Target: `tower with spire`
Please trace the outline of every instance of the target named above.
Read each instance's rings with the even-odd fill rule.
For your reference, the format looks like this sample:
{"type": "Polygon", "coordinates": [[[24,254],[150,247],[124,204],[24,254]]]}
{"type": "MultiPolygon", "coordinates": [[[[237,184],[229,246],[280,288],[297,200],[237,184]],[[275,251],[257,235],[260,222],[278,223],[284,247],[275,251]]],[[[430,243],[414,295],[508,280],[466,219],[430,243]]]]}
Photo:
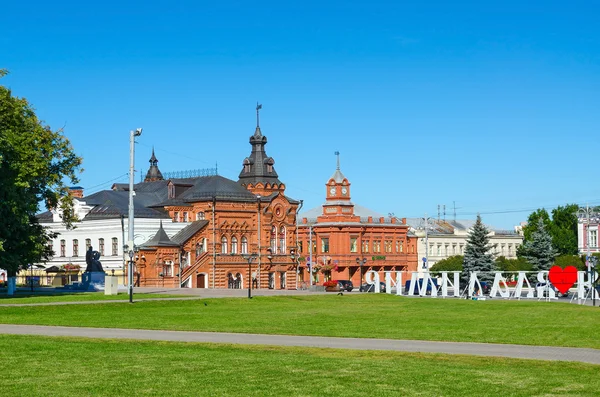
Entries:
{"type": "Polygon", "coordinates": [[[243,168],[239,175],[238,183],[245,187],[253,193],[265,196],[277,191],[283,191],[285,187],[282,182],[278,179],[278,175],[274,168],[274,159],[266,155],[265,146],[267,142],[267,137],[262,134],[259,123],[259,112],[263,105],[257,103],[256,111],[257,113],[257,124],[254,134],[250,137],[249,141],[252,147],[250,156],[246,157],[243,161],[243,168]]]}
{"type": "Polygon", "coordinates": [[[158,167],[158,161],[155,155],[154,148],[154,146],[152,150],[152,155],[149,161],[150,163],[150,167],[148,171],[144,180],[144,182],[150,182],[162,180],[164,179],[163,176],[158,167]]]}
{"type": "Polygon", "coordinates": [[[335,152],[337,165],[335,171],[326,184],[326,201],[323,205],[323,217],[332,218],[344,218],[345,221],[349,221],[348,217],[354,217],[354,205],[350,199],[350,184],[348,180],[341,171],[340,166],[340,153],[337,151],[335,152]]]}

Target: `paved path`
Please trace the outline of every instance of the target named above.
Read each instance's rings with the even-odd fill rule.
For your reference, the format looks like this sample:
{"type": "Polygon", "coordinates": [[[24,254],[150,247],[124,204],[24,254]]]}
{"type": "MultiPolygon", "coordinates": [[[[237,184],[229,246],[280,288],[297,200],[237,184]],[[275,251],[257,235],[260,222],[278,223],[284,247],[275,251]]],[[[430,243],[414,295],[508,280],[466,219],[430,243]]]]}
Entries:
{"type": "Polygon", "coordinates": [[[67,327],[23,325],[8,325],[0,324],[0,334],[15,334],[53,336],[66,336],[92,338],[104,338],[194,342],[224,343],[254,345],[299,346],[304,347],[332,348],[364,350],[380,350],[429,353],[439,353],[516,358],[561,361],[574,361],[600,365],[600,350],[585,348],[571,348],[497,344],[423,341],[380,339],[319,337],[229,333],[167,331],[128,329],[67,327]]]}

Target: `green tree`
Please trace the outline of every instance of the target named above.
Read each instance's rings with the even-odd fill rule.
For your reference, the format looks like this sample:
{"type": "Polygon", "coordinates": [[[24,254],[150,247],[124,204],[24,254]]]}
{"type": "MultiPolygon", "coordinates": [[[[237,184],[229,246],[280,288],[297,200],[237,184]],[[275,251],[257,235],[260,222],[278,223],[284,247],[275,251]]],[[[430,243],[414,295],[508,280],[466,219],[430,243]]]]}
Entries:
{"type": "Polygon", "coordinates": [[[575,266],[579,270],[585,270],[585,258],[578,255],[560,255],[555,258],[554,265],[560,266],[563,269],[568,266],[575,266]]]}
{"type": "Polygon", "coordinates": [[[463,263],[464,257],[460,255],[455,255],[439,261],[430,268],[430,272],[438,274],[443,271],[463,271],[463,263]]]}
{"type": "MultiPolygon", "coordinates": [[[[463,270],[468,278],[469,273],[473,271],[484,272],[491,272],[497,269],[491,251],[493,247],[490,243],[489,231],[482,222],[479,214],[475,223],[469,234],[465,248],[465,253],[463,261],[463,270]]],[[[490,273],[482,273],[478,276],[481,281],[491,281],[494,276],[490,273]]]]}
{"type": "MultiPolygon", "coordinates": [[[[48,241],[55,236],[50,234],[39,224],[35,215],[39,211],[41,202],[48,208],[61,208],[63,221],[70,228],[75,219],[72,198],[68,194],[68,188],[65,182],[78,183],[76,173],[80,170],[81,160],[74,152],[68,139],[63,136],[61,131],[55,131],[38,120],[34,110],[24,98],[14,97],[10,89],[0,85],[0,204],[0,242],[2,246],[0,253],[0,268],[5,269],[10,277],[14,277],[18,271],[29,264],[42,261],[48,258],[52,253],[48,246],[48,241]]],[[[6,70],[0,70],[0,77],[6,75],[6,70]]]]}
{"type": "Polygon", "coordinates": [[[564,206],[559,206],[552,210],[552,222],[549,231],[552,237],[553,246],[554,246],[560,255],[578,255],[577,232],[577,228],[578,222],[576,213],[579,207],[577,204],[568,204],[564,206]]]}
{"type": "Polygon", "coordinates": [[[552,238],[546,228],[543,219],[538,219],[537,229],[532,234],[531,239],[523,244],[523,256],[532,266],[532,271],[548,270],[554,263],[556,255],[556,251],[553,246],[552,242],[552,238]]]}
{"type": "Polygon", "coordinates": [[[514,259],[508,259],[503,256],[498,256],[495,261],[498,270],[507,272],[526,271],[531,271],[532,265],[525,260],[526,259],[521,257],[514,259]]]}

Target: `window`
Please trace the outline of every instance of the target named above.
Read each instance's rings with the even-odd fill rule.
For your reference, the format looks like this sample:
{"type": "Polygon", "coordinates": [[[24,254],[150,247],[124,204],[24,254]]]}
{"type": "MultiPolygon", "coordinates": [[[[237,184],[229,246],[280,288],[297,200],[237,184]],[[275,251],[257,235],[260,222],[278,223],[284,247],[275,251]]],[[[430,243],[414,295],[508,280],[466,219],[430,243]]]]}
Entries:
{"type": "Polygon", "coordinates": [[[91,239],[87,238],[89,239],[85,239],[86,251],[87,253],[87,249],[88,251],[91,245],[91,239]]]}
{"type": "Polygon", "coordinates": [[[316,253],[316,241],[313,241],[312,244],[312,253],[316,253]]]}
{"type": "Polygon", "coordinates": [[[598,245],[598,233],[597,229],[590,229],[589,234],[589,246],[592,247],[597,247],[598,245]]]}
{"type": "Polygon", "coordinates": [[[374,253],[378,253],[381,252],[381,241],[379,240],[375,240],[373,243],[373,251],[374,253]]]}
{"type": "Polygon", "coordinates": [[[464,245],[462,244],[460,244],[459,249],[460,254],[464,254],[464,245]]]}
{"type": "Polygon", "coordinates": [[[302,253],[303,251],[303,243],[302,241],[298,241],[298,254],[302,253]]]}
{"type": "Polygon", "coordinates": [[[113,237],[112,240],[112,256],[117,256],[118,254],[118,239],[113,237]]]}
{"type": "Polygon", "coordinates": [[[385,240],[384,242],[385,252],[387,253],[391,253],[392,251],[392,241],[390,240],[385,240]]]}
{"type": "Polygon", "coordinates": [[[226,237],[224,235],[221,240],[221,253],[223,254],[227,254],[228,248],[227,243],[228,245],[228,241],[226,237]]]}
{"type": "Polygon", "coordinates": [[[196,258],[198,258],[204,251],[204,243],[205,239],[203,238],[202,237],[198,243],[197,241],[196,248],[196,258]]]}
{"type": "Polygon", "coordinates": [[[204,212],[198,212],[196,215],[196,220],[203,220],[205,219],[205,215],[204,212]]]}
{"type": "Polygon", "coordinates": [[[73,241],[73,257],[77,257],[78,255],[78,247],[79,249],[78,241],[79,240],[75,239],[73,241]]]}
{"type": "Polygon", "coordinates": [[[246,237],[244,235],[241,240],[241,253],[243,254],[247,254],[248,252],[248,241],[246,237]]]}
{"type": "Polygon", "coordinates": [[[437,254],[438,256],[441,255],[441,244],[437,244],[437,254]]]}
{"type": "Polygon", "coordinates": [[[187,222],[189,221],[188,216],[188,212],[183,212],[183,222],[187,222]]]}
{"type": "Polygon", "coordinates": [[[280,254],[285,254],[286,252],[286,230],[284,226],[282,226],[280,227],[279,238],[279,246],[280,254]]]}
{"type": "Polygon", "coordinates": [[[356,253],[357,251],[357,238],[355,237],[351,237],[350,240],[350,252],[352,253],[356,253]]]}
{"type": "Polygon", "coordinates": [[[179,222],[179,212],[175,211],[177,212],[174,212],[174,214],[173,221],[175,222],[179,222]]]}
{"type": "Polygon", "coordinates": [[[453,244],[452,247],[452,254],[455,255],[456,255],[456,244],[453,244]]]}
{"type": "Polygon", "coordinates": [[[231,240],[231,253],[233,254],[237,254],[237,245],[238,241],[236,237],[234,235],[231,240]]]}
{"type": "Polygon", "coordinates": [[[448,256],[449,250],[449,244],[445,244],[444,249],[444,255],[447,256],[448,256]]]}
{"type": "Polygon", "coordinates": [[[508,249],[508,255],[512,255],[512,244],[509,244],[507,245],[508,249]]]}
{"type": "Polygon", "coordinates": [[[277,230],[276,226],[272,226],[271,234],[270,239],[270,245],[272,253],[275,254],[277,251],[277,243],[276,239],[277,235],[277,230]]]}
{"type": "Polygon", "coordinates": [[[173,271],[173,266],[170,262],[163,265],[163,277],[172,277],[173,271]]]}
{"type": "Polygon", "coordinates": [[[99,242],[99,252],[101,256],[104,256],[104,239],[102,238],[100,238],[98,242],[99,242]]]}
{"type": "Polygon", "coordinates": [[[172,184],[170,184],[168,188],[168,198],[174,198],[175,196],[175,186],[172,184]]]}
{"type": "Polygon", "coordinates": [[[329,251],[329,239],[327,238],[321,238],[321,252],[324,253],[328,253],[329,251]]]}
{"type": "Polygon", "coordinates": [[[363,253],[367,253],[369,252],[370,242],[369,240],[363,240],[362,247],[362,249],[363,253]]]}
{"type": "Polygon", "coordinates": [[[66,255],[66,242],[63,238],[63,240],[60,240],[60,255],[61,257],[65,257],[66,255]]]}

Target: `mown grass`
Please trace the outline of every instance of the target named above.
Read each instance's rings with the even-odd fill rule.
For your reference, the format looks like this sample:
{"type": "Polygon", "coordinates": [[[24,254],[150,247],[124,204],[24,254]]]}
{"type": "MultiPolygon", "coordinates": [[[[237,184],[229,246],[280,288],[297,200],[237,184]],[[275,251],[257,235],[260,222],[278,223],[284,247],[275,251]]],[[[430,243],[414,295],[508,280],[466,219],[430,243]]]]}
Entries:
{"type": "MultiPolygon", "coordinates": [[[[123,292],[116,295],[105,295],[104,292],[73,292],[69,292],[51,293],[19,292],[15,295],[10,296],[0,293],[0,304],[20,304],[41,303],[64,302],[91,301],[114,300],[128,300],[129,296],[127,293],[123,292]]],[[[176,294],[153,294],[135,293],[135,299],[172,298],[179,298],[188,296],[176,294]]]]}
{"type": "Polygon", "coordinates": [[[283,396],[438,396],[493,395],[528,396],[596,396],[600,389],[599,366],[576,363],[411,353],[304,348],[248,346],[163,342],[103,340],[0,335],[0,389],[3,395],[22,396],[283,396]]]}
{"type": "Polygon", "coordinates": [[[343,296],[332,295],[257,297],[250,300],[241,298],[224,298],[181,301],[148,301],[131,304],[70,305],[34,307],[0,307],[0,322],[8,324],[24,324],[202,331],[325,336],[476,342],[600,348],[600,339],[594,331],[600,327],[600,309],[566,303],[527,301],[476,301],[449,299],[410,298],[381,294],[347,294],[343,296]]]}

